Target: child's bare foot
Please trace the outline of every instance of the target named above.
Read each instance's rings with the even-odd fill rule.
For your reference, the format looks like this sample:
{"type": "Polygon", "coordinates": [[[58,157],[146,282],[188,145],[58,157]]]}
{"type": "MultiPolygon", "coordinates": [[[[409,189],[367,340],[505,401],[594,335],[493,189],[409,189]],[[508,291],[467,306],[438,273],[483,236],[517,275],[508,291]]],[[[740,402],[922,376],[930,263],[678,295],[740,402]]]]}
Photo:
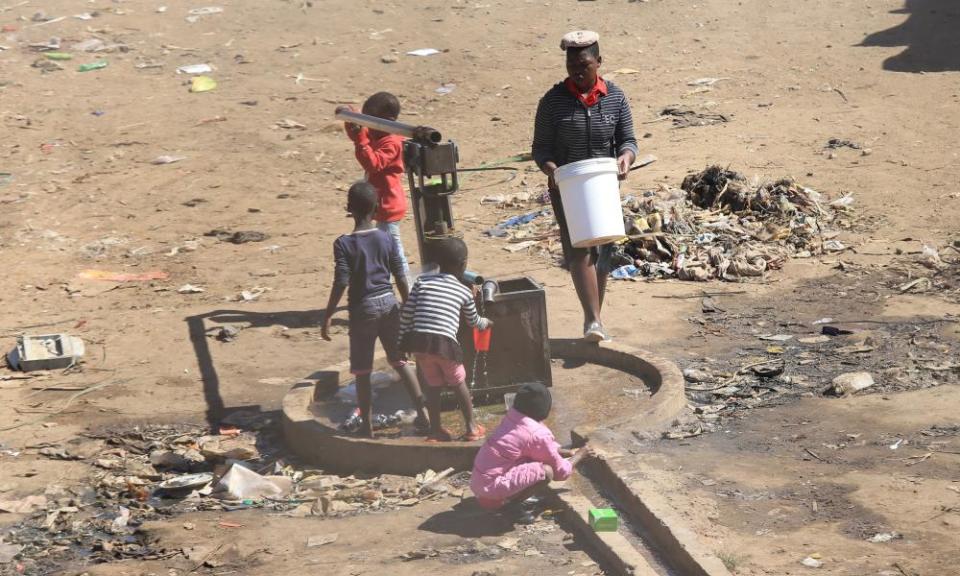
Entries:
{"type": "Polygon", "coordinates": [[[440,429],[431,433],[427,438],[427,442],[449,442],[453,440],[453,436],[449,431],[444,428],[440,428],[440,429]]]}

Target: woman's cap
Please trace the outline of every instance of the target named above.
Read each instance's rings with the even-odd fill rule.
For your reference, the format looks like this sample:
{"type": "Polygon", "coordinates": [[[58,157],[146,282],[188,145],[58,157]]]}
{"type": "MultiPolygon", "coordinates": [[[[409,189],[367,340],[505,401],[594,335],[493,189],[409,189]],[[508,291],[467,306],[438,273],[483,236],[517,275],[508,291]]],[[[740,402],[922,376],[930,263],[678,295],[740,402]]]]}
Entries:
{"type": "Polygon", "coordinates": [[[544,384],[540,383],[527,383],[520,386],[514,399],[513,408],[519,412],[537,421],[543,421],[549,416],[552,405],[552,397],[550,392],[544,384]]]}
{"type": "Polygon", "coordinates": [[[599,41],[599,34],[595,32],[586,30],[579,30],[570,32],[564,35],[561,40],[560,46],[561,50],[566,50],[572,48],[583,48],[593,45],[599,41]]]}

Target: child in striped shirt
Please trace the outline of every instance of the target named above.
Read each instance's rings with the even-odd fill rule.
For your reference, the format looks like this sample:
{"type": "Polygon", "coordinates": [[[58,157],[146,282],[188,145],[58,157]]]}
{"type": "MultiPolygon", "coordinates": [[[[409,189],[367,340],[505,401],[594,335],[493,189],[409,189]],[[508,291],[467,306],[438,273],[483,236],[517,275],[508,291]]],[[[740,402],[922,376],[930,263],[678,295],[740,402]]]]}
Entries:
{"type": "Polygon", "coordinates": [[[460,281],[465,271],[468,254],[466,244],[458,238],[447,238],[432,245],[433,259],[439,267],[439,273],[421,275],[417,279],[401,311],[400,347],[402,351],[414,354],[426,385],[427,405],[431,429],[428,441],[452,441],[452,434],[442,427],[440,420],[442,387],[452,387],[465,421],[466,432],[462,441],[477,441],[485,436],[485,429],[475,421],[470,392],[466,384],[466,372],[463,364],[461,347],[456,337],[462,316],[473,327],[485,329],[492,325],[491,321],[478,315],[472,292],[460,281]]]}

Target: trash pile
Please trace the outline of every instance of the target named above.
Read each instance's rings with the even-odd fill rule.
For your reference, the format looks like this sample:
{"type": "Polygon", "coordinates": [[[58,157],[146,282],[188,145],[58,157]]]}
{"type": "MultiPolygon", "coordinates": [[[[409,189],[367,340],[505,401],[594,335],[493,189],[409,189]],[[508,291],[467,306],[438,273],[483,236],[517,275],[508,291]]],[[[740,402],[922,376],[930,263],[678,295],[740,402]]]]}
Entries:
{"type": "Polygon", "coordinates": [[[93,563],[131,559],[166,559],[190,551],[162,549],[140,527],[145,522],[188,512],[263,509],[296,517],[349,515],[408,506],[447,494],[462,495],[467,479],[450,469],[439,473],[429,470],[414,478],[387,475],[367,478],[330,476],[319,470],[293,467],[273,446],[281,445],[268,420],[248,419],[242,423],[246,431],[229,424],[213,433],[199,426],[149,426],[91,434],[57,445],[37,445],[26,448],[51,459],[82,461],[90,465],[91,475],[79,486],[48,486],[43,492],[18,499],[0,500],[0,513],[26,514],[25,520],[0,534],[0,549],[29,573],[47,573],[69,560],[83,559],[93,563]]]}
{"type": "MultiPolygon", "coordinates": [[[[652,278],[674,278],[691,281],[736,281],[763,276],[767,271],[779,269],[788,258],[803,258],[848,249],[837,237],[840,229],[849,228],[851,224],[848,212],[854,200],[850,194],[831,201],[816,191],[802,186],[789,178],[772,181],[749,180],[738,172],[718,166],[711,166],[698,173],[687,175],[679,189],[662,184],[658,189],[626,197],[622,203],[627,239],[614,246],[610,275],[616,279],[652,278]]],[[[555,257],[560,255],[559,232],[550,210],[541,208],[505,219],[484,233],[488,236],[507,239],[510,244],[503,249],[513,252],[536,247],[555,257]]],[[[504,197],[490,197],[489,203],[504,207],[524,206],[504,197]]]]}
{"type": "Polygon", "coordinates": [[[941,248],[924,242],[918,252],[908,252],[906,257],[898,259],[894,264],[888,267],[889,277],[885,283],[892,289],[900,293],[937,293],[942,297],[955,302],[960,302],[960,240],[955,240],[941,248]]]}
{"type": "Polygon", "coordinates": [[[827,228],[850,226],[843,216],[854,199],[849,195],[828,203],[821,194],[787,179],[771,182],[749,181],[740,173],[717,166],[711,166],[700,172],[686,176],[679,190],[667,186],[624,201],[624,216],[629,240],[618,246],[614,259],[613,278],[625,279],[639,276],[697,281],[721,280],[734,281],[763,276],[767,271],[779,269],[788,257],[809,257],[826,252],[838,252],[847,248],[836,238],[837,232],[827,228]]]}

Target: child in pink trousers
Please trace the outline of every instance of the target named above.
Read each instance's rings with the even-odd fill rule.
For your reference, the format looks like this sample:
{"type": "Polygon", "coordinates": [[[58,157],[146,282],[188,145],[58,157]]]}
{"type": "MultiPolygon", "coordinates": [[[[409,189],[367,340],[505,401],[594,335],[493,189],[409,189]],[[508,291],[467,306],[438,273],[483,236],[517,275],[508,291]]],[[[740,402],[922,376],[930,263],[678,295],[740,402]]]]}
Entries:
{"type": "MultiPolygon", "coordinates": [[[[565,480],[570,477],[575,466],[588,453],[588,449],[580,449],[575,455],[559,447],[550,429],[542,423],[549,415],[552,404],[551,393],[542,383],[527,383],[519,388],[513,405],[496,430],[488,438],[475,459],[471,482],[471,488],[481,506],[489,510],[497,510],[509,503],[522,503],[528,498],[544,491],[552,480],[565,480]]],[[[528,512],[523,514],[525,521],[533,521],[528,512]]]]}

